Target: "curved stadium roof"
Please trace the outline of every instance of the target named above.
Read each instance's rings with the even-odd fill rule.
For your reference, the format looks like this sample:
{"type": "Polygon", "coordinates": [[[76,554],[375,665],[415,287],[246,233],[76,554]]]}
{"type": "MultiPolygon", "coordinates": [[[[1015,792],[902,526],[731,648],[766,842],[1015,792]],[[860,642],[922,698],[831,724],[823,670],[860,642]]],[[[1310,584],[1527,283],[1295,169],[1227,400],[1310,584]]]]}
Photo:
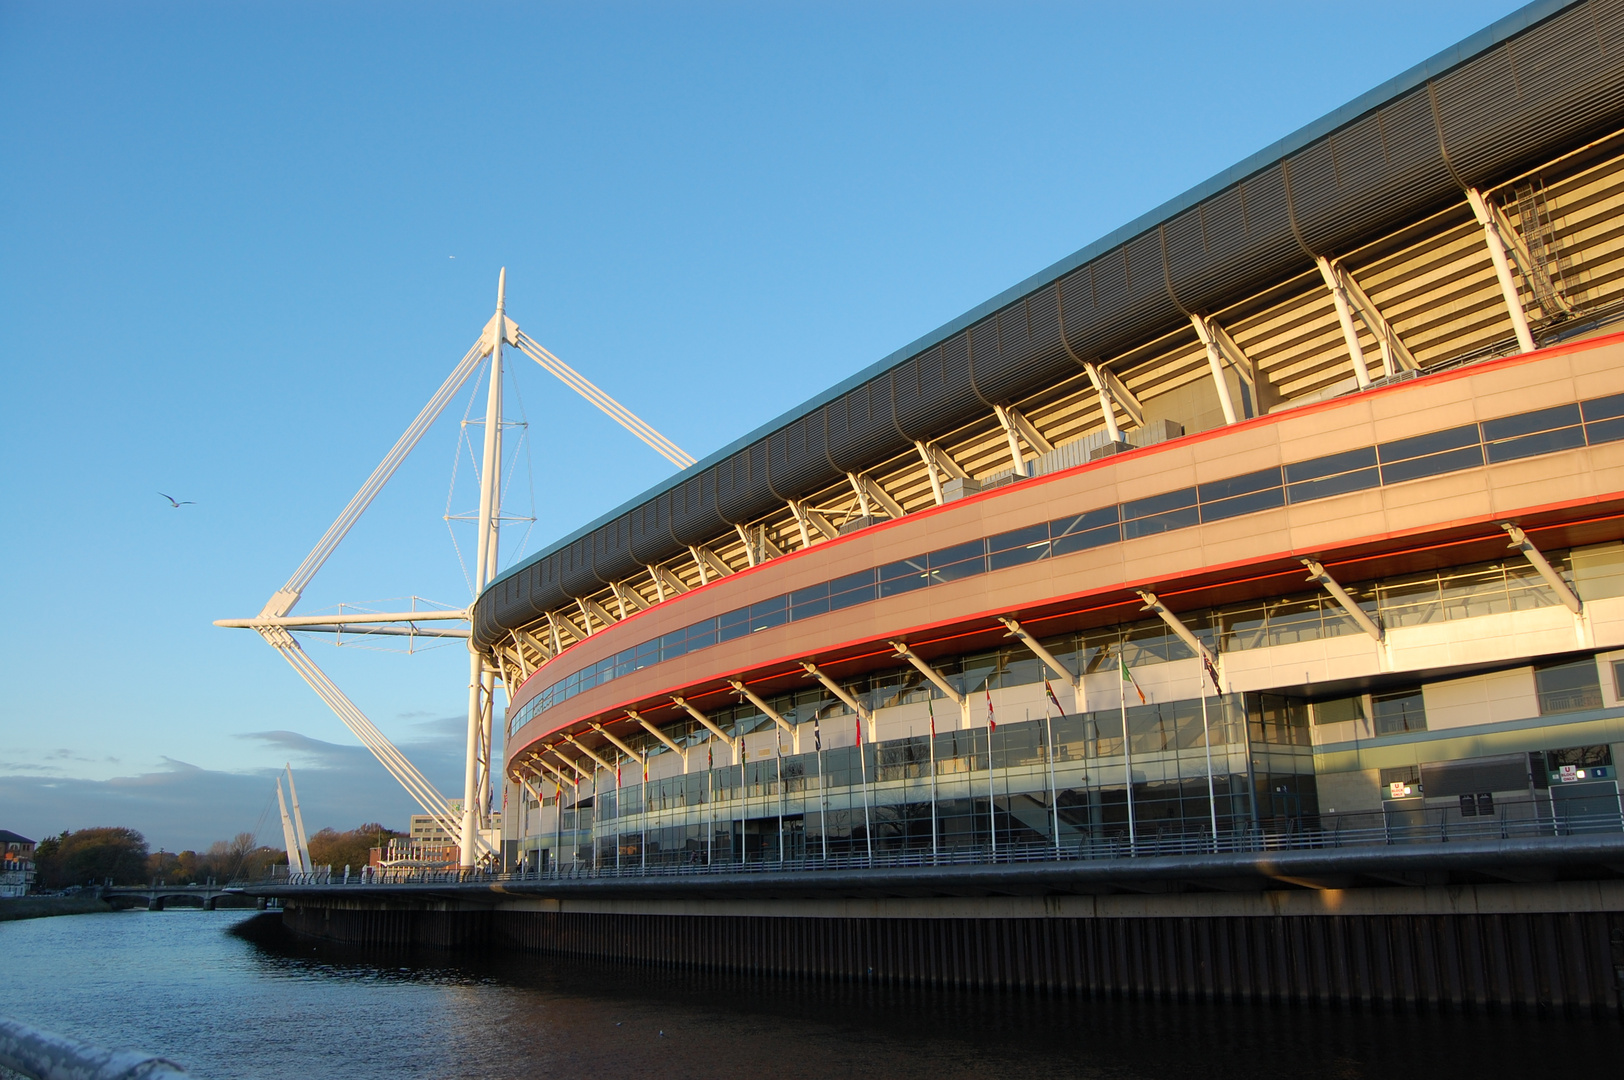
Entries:
{"type": "Polygon", "coordinates": [[[1313,268],[1314,256],[1333,256],[1460,200],[1465,189],[1490,185],[1566,145],[1616,129],[1624,118],[1624,0],[1544,0],[1531,4],[1046,269],[752,432],[503,573],[475,604],[474,644],[488,648],[504,631],[529,624],[548,611],[675,556],[853,473],[1079,370],[1082,362],[1114,357],[1272,283],[1313,268]]]}

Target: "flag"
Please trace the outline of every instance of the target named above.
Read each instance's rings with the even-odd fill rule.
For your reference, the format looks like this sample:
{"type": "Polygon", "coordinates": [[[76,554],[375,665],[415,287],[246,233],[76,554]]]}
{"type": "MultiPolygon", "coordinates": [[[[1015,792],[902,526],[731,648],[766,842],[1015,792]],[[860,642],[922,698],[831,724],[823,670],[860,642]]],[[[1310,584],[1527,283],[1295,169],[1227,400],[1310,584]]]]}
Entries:
{"type": "Polygon", "coordinates": [[[713,743],[707,740],[707,769],[714,769],[713,748],[713,743]]]}
{"type": "Polygon", "coordinates": [[[1059,702],[1047,677],[1045,677],[1044,681],[1046,693],[1049,701],[1053,706],[1057,714],[1064,716],[1064,711],[1059,702]]]}
{"type": "Polygon", "coordinates": [[[861,747],[863,743],[863,719],[861,713],[856,714],[856,740],[855,745],[861,747]]]}
{"type": "Polygon", "coordinates": [[[989,733],[995,731],[996,725],[993,704],[990,695],[990,688],[984,688],[988,712],[988,716],[987,725],[989,733]]]}
{"type": "Polygon", "coordinates": [[[933,699],[927,697],[927,704],[929,716],[930,733],[933,739],[936,735],[936,731],[933,706],[933,699]]]}
{"type": "Polygon", "coordinates": [[[1125,658],[1119,655],[1119,667],[1121,680],[1132,686],[1142,705],[1146,703],[1146,698],[1142,690],[1134,679],[1126,663],[1125,658]]]}
{"type": "Polygon", "coordinates": [[[620,762],[617,761],[616,766],[616,784],[617,790],[621,785],[622,781],[621,766],[620,762]]]}
{"type": "Polygon", "coordinates": [[[1203,650],[1202,657],[1203,665],[1213,688],[1217,691],[1220,685],[1219,677],[1210,654],[1203,650]]]}
{"type": "Polygon", "coordinates": [[[821,734],[818,716],[814,714],[813,724],[814,730],[814,743],[816,752],[821,752],[821,734]]]}

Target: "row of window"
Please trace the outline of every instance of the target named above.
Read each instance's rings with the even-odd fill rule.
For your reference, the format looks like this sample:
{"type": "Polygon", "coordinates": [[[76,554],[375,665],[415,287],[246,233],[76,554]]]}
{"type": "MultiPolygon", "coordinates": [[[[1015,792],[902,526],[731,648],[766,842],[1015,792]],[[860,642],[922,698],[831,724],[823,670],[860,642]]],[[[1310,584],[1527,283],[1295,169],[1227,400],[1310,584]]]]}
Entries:
{"type": "MultiPolygon", "coordinates": [[[[1535,665],[1534,672],[1539,715],[1546,716],[1597,709],[1603,706],[1597,664],[1589,657],[1576,660],[1564,660],[1535,665]]],[[[1427,726],[1422,689],[1416,687],[1370,696],[1368,721],[1375,736],[1425,731],[1427,726]]],[[[1364,696],[1317,702],[1313,707],[1315,724],[1321,724],[1367,719],[1364,696]]],[[[1615,683],[1620,697],[1624,699],[1624,661],[1615,661],[1612,666],[1615,683]]]]}
{"type": "Polygon", "coordinates": [[[1596,443],[1624,440],[1624,393],[1458,427],[1271,468],[1106,507],[952,546],[776,596],[640,643],[546,687],[514,716],[510,729],[584,691],[640,669],[709,646],[786,623],[931,586],[1114,543],[1361,490],[1596,443]]]}

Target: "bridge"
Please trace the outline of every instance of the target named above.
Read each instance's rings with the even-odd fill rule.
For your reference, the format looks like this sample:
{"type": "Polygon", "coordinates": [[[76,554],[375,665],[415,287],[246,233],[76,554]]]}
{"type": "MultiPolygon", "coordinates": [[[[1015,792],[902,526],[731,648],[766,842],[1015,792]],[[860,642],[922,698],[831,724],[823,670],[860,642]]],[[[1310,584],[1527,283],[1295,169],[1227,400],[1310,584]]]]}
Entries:
{"type": "MultiPolygon", "coordinates": [[[[174,903],[190,907],[200,907],[204,910],[215,910],[219,899],[224,896],[244,896],[243,883],[235,882],[219,885],[211,880],[205,883],[173,884],[157,882],[144,886],[107,886],[100,890],[100,897],[110,902],[144,900],[148,911],[161,911],[174,903]]],[[[266,901],[261,897],[258,907],[266,907],[266,901]]]]}

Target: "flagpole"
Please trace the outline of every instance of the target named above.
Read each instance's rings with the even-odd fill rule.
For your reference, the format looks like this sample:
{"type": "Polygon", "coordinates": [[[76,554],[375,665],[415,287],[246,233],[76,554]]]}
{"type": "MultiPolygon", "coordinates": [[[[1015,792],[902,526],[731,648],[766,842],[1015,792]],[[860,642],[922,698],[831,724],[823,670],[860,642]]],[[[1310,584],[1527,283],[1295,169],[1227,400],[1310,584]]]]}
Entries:
{"type": "Polygon", "coordinates": [[[818,715],[814,711],[814,725],[815,753],[817,758],[820,801],[820,842],[822,859],[826,862],[828,857],[827,811],[827,794],[822,766],[821,730],[818,715]]]}
{"type": "Polygon", "coordinates": [[[713,739],[707,739],[707,786],[709,809],[709,827],[707,831],[707,867],[712,866],[714,859],[714,826],[716,822],[715,800],[713,739]]]}
{"type": "Polygon", "coordinates": [[[621,851],[622,845],[621,840],[620,825],[623,820],[621,793],[621,768],[618,760],[616,766],[616,799],[617,821],[615,838],[616,844],[616,853],[615,866],[618,874],[621,868],[621,851]]]}
{"type": "Polygon", "coordinates": [[[640,791],[642,831],[640,846],[640,870],[646,873],[647,857],[647,831],[649,811],[646,789],[649,777],[648,762],[646,752],[642,764],[642,787],[640,791]]]}
{"type": "Polygon", "coordinates": [[[1218,829],[1215,792],[1207,702],[1207,678],[1211,676],[1214,690],[1217,691],[1217,681],[1212,669],[1210,660],[1203,655],[1202,660],[1202,674],[1201,701],[1207,777],[1209,793],[1209,806],[1213,851],[1218,851],[1218,829]]]}
{"type": "Polygon", "coordinates": [[[870,807],[870,799],[866,769],[866,754],[863,741],[863,715],[858,711],[856,723],[857,742],[862,780],[865,818],[865,833],[866,847],[869,864],[872,867],[873,851],[872,826],[870,807]]]}
{"type": "Polygon", "coordinates": [[[989,817],[989,826],[993,861],[996,862],[997,848],[994,770],[993,765],[993,737],[996,727],[992,702],[990,696],[990,687],[984,687],[988,709],[988,722],[987,726],[988,740],[989,817]]]}
{"type": "MultiPolygon", "coordinates": [[[[1061,851],[1060,836],[1058,826],[1058,815],[1057,794],[1054,765],[1054,746],[1050,702],[1045,698],[1045,752],[1048,768],[1049,790],[1051,802],[1052,832],[1055,851],[1058,858],[1061,851]]],[[[1052,688],[1045,677],[1045,691],[1049,698],[1053,696],[1052,688]]]]}
{"type": "Polygon", "coordinates": [[[784,788],[782,766],[782,753],[781,734],[775,729],[775,748],[777,752],[778,822],[778,862],[783,863],[785,858],[783,829],[784,825],[784,788]]]}
{"type": "Polygon", "coordinates": [[[563,807],[562,800],[562,783],[559,781],[555,794],[555,844],[553,852],[554,871],[555,875],[561,870],[561,827],[563,807]]]}
{"type": "Polygon", "coordinates": [[[1131,855],[1137,853],[1137,846],[1132,785],[1133,775],[1131,753],[1131,740],[1126,712],[1126,695],[1127,685],[1131,678],[1124,657],[1119,657],[1122,677],[1119,681],[1121,722],[1123,736],[1126,780],[1126,801],[1131,855]]]}
{"type": "Polygon", "coordinates": [[[930,744],[929,761],[930,773],[932,841],[933,862],[939,854],[936,755],[935,747],[936,733],[932,698],[927,697],[927,705],[929,716],[930,744]]]}

